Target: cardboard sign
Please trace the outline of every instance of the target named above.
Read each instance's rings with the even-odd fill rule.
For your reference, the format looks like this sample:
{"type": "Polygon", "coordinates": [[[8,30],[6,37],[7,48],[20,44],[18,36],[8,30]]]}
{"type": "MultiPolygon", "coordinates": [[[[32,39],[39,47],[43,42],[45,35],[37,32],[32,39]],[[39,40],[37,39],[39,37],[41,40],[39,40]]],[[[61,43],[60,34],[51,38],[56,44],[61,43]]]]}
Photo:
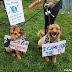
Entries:
{"type": "Polygon", "coordinates": [[[42,57],[54,55],[60,54],[65,52],[66,40],[62,40],[64,41],[60,41],[55,43],[43,44],[42,47],[42,57]]]}
{"type": "Polygon", "coordinates": [[[9,19],[10,25],[16,25],[17,24],[25,21],[24,16],[22,4],[22,0],[4,0],[5,5],[7,13],[9,19]]]}
{"type": "MultiPolygon", "coordinates": [[[[26,52],[29,44],[29,42],[24,40],[18,39],[19,40],[11,41],[10,40],[10,44],[9,47],[15,50],[20,50],[18,51],[26,52]]],[[[4,43],[7,42],[7,38],[10,39],[12,38],[8,35],[5,35],[4,39],[5,39],[4,43]]]]}

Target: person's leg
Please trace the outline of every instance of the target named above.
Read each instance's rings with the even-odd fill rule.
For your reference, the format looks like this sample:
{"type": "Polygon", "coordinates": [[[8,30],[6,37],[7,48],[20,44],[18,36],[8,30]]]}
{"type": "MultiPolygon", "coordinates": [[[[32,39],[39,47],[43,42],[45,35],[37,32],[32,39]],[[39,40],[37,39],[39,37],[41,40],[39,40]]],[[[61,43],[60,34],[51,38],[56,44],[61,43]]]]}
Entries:
{"type": "Polygon", "coordinates": [[[55,24],[54,23],[59,11],[55,11],[57,12],[52,12],[50,13],[56,17],[50,16],[50,18],[51,24],[55,24]]]}
{"type": "MultiPolygon", "coordinates": [[[[50,20],[51,24],[54,24],[54,22],[57,16],[59,11],[55,11],[57,12],[51,12],[51,14],[55,16],[56,17],[54,17],[50,15],[50,20]]],[[[48,16],[44,14],[45,16],[45,35],[46,33],[47,27],[50,25],[48,16]]],[[[45,9],[44,12],[45,14],[45,9]]]]}
{"type": "Polygon", "coordinates": [[[49,19],[47,15],[45,15],[46,9],[44,9],[44,13],[45,19],[45,33],[46,35],[47,26],[49,26],[49,19]]]}
{"type": "Polygon", "coordinates": [[[70,13],[72,6],[72,0],[69,0],[69,4],[68,13],[70,13]]]}
{"type": "Polygon", "coordinates": [[[62,12],[65,12],[65,8],[68,1],[69,0],[64,0],[64,2],[62,8],[62,12]]]}
{"type": "Polygon", "coordinates": [[[45,15],[45,35],[46,33],[47,28],[49,25],[49,20],[47,15],[45,15]]]}

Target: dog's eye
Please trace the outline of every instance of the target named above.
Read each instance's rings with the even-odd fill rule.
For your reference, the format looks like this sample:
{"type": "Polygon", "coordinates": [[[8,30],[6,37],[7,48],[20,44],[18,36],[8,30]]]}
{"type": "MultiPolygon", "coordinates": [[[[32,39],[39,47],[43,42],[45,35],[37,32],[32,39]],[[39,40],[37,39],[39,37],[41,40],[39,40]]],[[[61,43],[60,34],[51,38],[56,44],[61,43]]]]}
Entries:
{"type": "Polygon", "coordinates": [[[59,29],[57,28],[56,28],[57,30],[59,29]]]}
{"type": "Polygon", "coordinates": [[[17,33],[14,34],[17,35],[17,33]]]}
{"type": "Polygon", "coordinates": [[[11,32],[11,34],[12,34],[12,33],[11,32]]]}
{"type": "Polygon", "coordinates": [[[50,29],[53,30],[53,28],[50,29]]]}
{"type": "Polygon", "coordinates": [[[19,33],[21,33],[20,31],[19,33]]]}

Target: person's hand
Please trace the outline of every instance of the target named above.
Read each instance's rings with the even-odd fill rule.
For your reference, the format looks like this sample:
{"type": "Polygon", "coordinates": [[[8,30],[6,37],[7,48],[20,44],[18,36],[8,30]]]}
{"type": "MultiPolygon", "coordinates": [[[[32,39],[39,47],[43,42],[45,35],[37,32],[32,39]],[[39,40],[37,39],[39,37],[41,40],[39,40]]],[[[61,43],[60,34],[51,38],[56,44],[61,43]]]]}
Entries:
{"type": "Polygon", "coordinates": [[[46,3],[44,4],[44,8],[47,8],[48,7],[49,9],[50,5],[46,3]]]}

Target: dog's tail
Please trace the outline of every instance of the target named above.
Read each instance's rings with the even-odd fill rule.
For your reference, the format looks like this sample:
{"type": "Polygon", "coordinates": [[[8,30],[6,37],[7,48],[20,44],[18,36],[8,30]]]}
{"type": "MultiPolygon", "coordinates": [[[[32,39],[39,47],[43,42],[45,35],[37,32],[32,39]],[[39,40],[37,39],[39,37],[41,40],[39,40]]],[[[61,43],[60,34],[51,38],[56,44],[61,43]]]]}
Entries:
{"type": "Polygon", "coordinates": [[[45,34],[43,30],[39,30],[41,31],[38,31],[37,36],[39,36],[41,38],[43,37],[40,35],[44,35],[45,34]]]}

